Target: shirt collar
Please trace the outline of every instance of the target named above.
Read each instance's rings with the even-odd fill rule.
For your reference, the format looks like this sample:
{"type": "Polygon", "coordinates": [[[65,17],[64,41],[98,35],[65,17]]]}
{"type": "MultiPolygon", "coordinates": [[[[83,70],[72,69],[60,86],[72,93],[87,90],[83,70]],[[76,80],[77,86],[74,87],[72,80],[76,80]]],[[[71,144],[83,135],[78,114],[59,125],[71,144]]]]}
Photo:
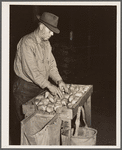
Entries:
{"type": "Polygon", "coordinates": [[[40,35],[39,36],[39,32],[38,29],[39,31],[38,27],[34,32],[35,38],[36,36],[37,43],[39,43],[39,45],[42,41],[42,39],[40,35]]]}

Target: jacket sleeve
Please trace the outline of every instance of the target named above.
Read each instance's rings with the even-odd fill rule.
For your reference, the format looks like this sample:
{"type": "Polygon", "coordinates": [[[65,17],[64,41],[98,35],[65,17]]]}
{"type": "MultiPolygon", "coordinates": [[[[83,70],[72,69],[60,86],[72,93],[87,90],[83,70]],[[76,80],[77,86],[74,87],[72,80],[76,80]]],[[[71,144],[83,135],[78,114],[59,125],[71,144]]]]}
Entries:
{"type": "Polygon", "coordinates": [[[43,68],[42,68],[41,72],[38,68],[34,53],[34,43],[32,39],[30,39],[22,43],[21,48],[21,53],[22,63],[21,61],[22,65],[22,68],[23,74],[27,77],[33,82],[38,85],[42,88],[48,87],[47,86],[51,83],[44,77],[43,72],[43,68]]]}
{"type": "Polygon", "coordinates": [[[50,76],[53,80],[54,81],[57,83],[57,81],[62,80],[62,79],[59,73],[57,66],[56,61],[51,51],[50,58],[50,76]]]}

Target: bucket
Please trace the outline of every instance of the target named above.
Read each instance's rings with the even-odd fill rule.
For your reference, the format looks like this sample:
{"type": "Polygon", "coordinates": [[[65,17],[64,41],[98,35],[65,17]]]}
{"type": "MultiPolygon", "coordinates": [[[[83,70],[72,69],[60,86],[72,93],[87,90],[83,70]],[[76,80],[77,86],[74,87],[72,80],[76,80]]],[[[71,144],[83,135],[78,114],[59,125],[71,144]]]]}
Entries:
{"type": "Polygon", "coordinates": [[[78,109],[77,115],[76,122],[75,121],[76,125],[75,133],[72,137],[71,135],[71,145],[96,145],[96,140],[97,130],[92,128],[88,127],[86,122],[85,120],[85,116],[84,109],[81,105],[78,109]],[[83,127],[79,127],[80,121],[80,115],[82,110],[82,113],[83,119],[85,126],[83,127]]]}
{"type": "Polygon", "coordinates": [[[71,145],[96,145],[96,137],[97,131],[95,129],[87,127],[79,127],[78,131],[78,135],[76,136],[72,136],[71,139],[71,145]]]}
{"type": "MultiPolygon", "coordinates": [[[[76,124],[75,133],[72,128],[72,133],[70,143],[70,145],[88,145],[86,146],[91,145],[96,145],[97,130],[92,128],[88,127],[85,120],[85,115],[84,110],[82,106],[81,105],[78,109],[77,116],[75,123],[76,124]],[[79,127],[80,121],[80,116],[82,110],[83,119],[85,126],[83,127],[79,127]]],[[[69,145],[67,144],[68,140],[68,130],[61,135],[62,139],[62,145],[69,145]]]]}

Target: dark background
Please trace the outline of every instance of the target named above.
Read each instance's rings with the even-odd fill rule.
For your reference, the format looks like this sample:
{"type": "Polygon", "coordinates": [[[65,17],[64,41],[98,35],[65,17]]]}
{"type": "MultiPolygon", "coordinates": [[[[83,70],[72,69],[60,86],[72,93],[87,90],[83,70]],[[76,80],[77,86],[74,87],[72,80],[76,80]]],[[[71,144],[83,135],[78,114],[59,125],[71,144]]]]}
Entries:
{"type": "Polygon", "coordinates": [[[66,83],[81,84],[89,84],[93,85],[92,104],[92,126],[98,130],[97,141],[97,145],[116,145],[116,16],[117,18],[116,10],[116,6],[34,6],[18,5],[12,6],[11,4],[10,9],[10,132],[11,144],[17,144],[16,137],[17,132],[15,128],[16,120],[14,109],[12,101],[13,97],[12,92],[12,87],[14,79],[13,63],[16,52],[17,43],[18,43],[21,37],[31,32],[36,29],[37,25],[36,14],[41,14],[45,11],[53,13],[59,16],[59,22],[58,27],[61,31],[60,34],[55,34],[50,40],[51,44],[53,48],[53,53],[56,59],[59,71],[63,79],[66,83]],[[70,40],[70,31],[73,31],[73,40],[70,40]]]}

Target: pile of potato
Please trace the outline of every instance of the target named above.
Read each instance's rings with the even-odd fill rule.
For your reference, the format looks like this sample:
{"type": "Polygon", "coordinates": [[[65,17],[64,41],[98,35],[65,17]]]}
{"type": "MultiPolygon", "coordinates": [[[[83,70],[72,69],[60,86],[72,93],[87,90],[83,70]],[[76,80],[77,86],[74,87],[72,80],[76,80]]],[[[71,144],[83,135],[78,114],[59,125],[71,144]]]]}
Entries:
{"type": "Polygon", "coordinates": [[[62,92],[63,96],[63,98],[61,99],[57,96],[55,96],[51,95],[51,93],[47,91],[44,95],[40,95],[36,97],[34,102],[38,109],[39,110],[46,111],[44,112],[52,113],[57,111],[57,108],[61,108],[64,107],[68,108],[72,108],[74,104],[76,104],[80,97],[82,97],[83,94],[88,90],[89,86],[82,86],[76,85],[70,84],[72,85],[67,84],[67,85],[69,92],[69,93],[62,92]]]}

